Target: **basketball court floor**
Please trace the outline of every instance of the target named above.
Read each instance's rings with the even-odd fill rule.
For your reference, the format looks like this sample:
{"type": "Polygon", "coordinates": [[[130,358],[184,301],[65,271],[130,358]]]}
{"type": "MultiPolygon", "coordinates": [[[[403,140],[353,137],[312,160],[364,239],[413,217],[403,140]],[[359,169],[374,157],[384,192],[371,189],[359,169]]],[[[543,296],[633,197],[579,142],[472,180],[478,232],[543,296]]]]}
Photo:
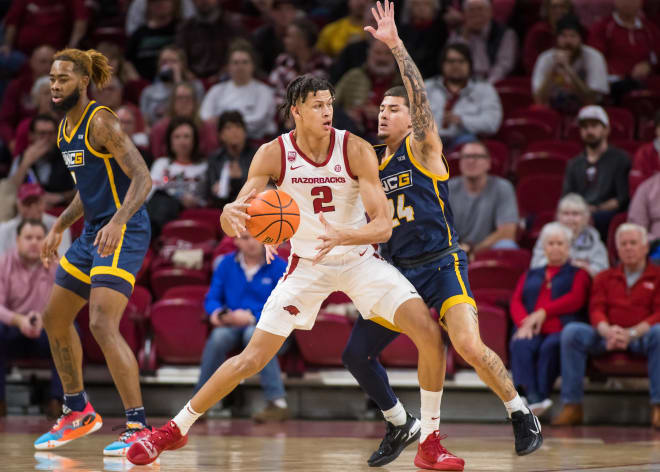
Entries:
{"type": "MultiPolygon", "coordinates": [[[[310,421],[291,421],[281,424],[257,425],[248,420],[206,420],[194,425],[188,446],[178,451],[164,453],[157,464],[137,467],[120,458],[102,458],[101,449],[115,438],[111,427],[122,425],[120,418],[105,419],[102,430],[88,437],[52,451],[37,452],[32,447],[33,440],[47,429],[50,423],[36,416],[11,416],[0,420],[0,471],[48,470],[53,471],[222,471],[249,472],[376,471],[364,462],[379,442],[384,430],[382,422],[310,421]]],[[[443,424],[441,433],[450,435],[442,444],[466,460],[466,471],[626,471],[660,471],[660,433],[641,427],[587,427],[563,429],[544,427],[545,442],[541,449],[527,458],[514,455],[511,426],[507,424],[443,424]]],[[[394,462],[380,469],[384,471],[418,471],[413,464],[415,449],[412,445],[394,462]]],[[[156,419],[153,424],[161,425],[166,419],[156,419]]]]}

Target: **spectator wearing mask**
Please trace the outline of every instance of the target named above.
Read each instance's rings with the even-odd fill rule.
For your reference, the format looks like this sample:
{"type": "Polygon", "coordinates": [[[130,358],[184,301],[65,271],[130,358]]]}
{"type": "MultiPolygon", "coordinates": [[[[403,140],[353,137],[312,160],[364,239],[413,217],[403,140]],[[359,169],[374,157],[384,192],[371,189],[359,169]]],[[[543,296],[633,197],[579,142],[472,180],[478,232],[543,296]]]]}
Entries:
{"type": "Polygon", "coordinates": [[[602,272],[594,279],[589,309],[590,324],[575,322],[565,326],[561,336],[561,400],[565,406],[551,424],[558,426],[580,425],[583,420],[583,383],[588,355],[595,356],[617,351],[624,351],[647,356],[652,410],[652,426],[660,429],[660,268],[647,262],[648,244],[646,229],[638,225],[627,223],[618,227],[616,233],[616,246],[621,265],[602,272]]]}
{"type": "Polygon", "coordinates": [[[316,46],[319,51],[331,57],[336,57],[349,43],[362,40],[367,36],[364,30],[365,22],[365,17],[368,12],[369,1],[365,0],[348,0],[348,15],[327,25],[321,30],[316,46]]]}
{"type": "MultiPolygon", "coordinates": [[[[15,247],[17,239],[18,228],[22,221],[26,220],[41,221],[48,231],[53,225],[57,219],[55,216],[45,213],[45,202],[43,189],[37,183],[24,183],[19,187],[16,198],[16,204],[18,211],[17,216],[7,221],[0,223],[0,255],[10,251],[15,247]]],[[[71,245],[71,234],[69,228],[62,233],[62,240],[58,248],[58,253],[64,255],[71,245]]]]}
{"type": "Polygon", "coordinates": [[[200,115],[203,120],[215,119],[227,110],[240,110],[247,127],[248,135],[251,139],[261,139],[276,134],[275,107],[274,91],[271,87],[255,79],[256,61],[255,51],[247,40],[237,40],[229,47],[229,62],[228,66],[229,80],[214,85],[206,94],[200,108],[200,115]]]}
{"type": "Polygon", "coordinates": [[[220,0],[193,0],[197,11],[194,16],[184,21],[177,32],[176,43],[186,54],[190,69],[197,77],[204,78],[212,77],[224,68],[228,56],[227,52],[231,41],[246,34],[237,22],[230,18],[229,14],[223,11],[220,6],[220,0]]]}
{"type": "Polygon", "coordinates": [[[516,330],[510,342],[511,366],[515,386],[523,390],[530,408],[535,415],[540,416],[553,405],[550,395],[560,370],[560,340],[562,328],[570,322],[583,319],[583,310],[587,304],[590,282],[589,274],[584,270],[572,265],[569,258],[574,231],[560,223],[555,222],[544,225],[539,238],[545,261],[542,266],[529,269],[519,280],[511,300],[511,314],[516,330]]]}
{"type": "Polygon", "coordinates": [[[516,64],[518,45],[518,40],[514,31],[500,24],[493,20],[492,7],[490,0],[463,0],[463,15],[464,19],[462,27],[451,34],[449,42],[460,42],[468,45],[474,62],[473,73],[476,78],[486,80],[490,83],[494,83],[510,74],[516,64]]]}
{"type": "Polygon", "coordinates": [[[75,193],[75,184],[58,148],[58,125],[55,119],[50,115],[39,115],[31,120],[29,139],[29,145],[21,155],[15,157],[8,177],[16,190],[23,182],[30,182],[39,183],[46,193],[44,197],[46,208],[57,206],[67,205],[75,193]]]}
{"type": "MultiPolygon", "coordinates": [[[[239,251],[227,254],[214,271],[209,291],[206,296],[204,305],[212,330],[206,343],[202,357],[200,377],[196,387],[198,391],[224,361],[229,353],[246,346],[253,335],[264,305],[269,296],[286,269],[286,262],[277,256],[267,265],[264,246],[246,231],[233,239],[239,251]]],[[[265,409],[255,414],[252,418],[258,422],[287,420],[290,416],[277,357],[273,357],[260,373],[261,385],[268,403],[265,409]]]]}
{"type": "Polygon", "coordinates": [[[9,83],[4,93],[0,107],[0,139],[9,144],[13,143],[16,129],[22,120],[35,116],[36,105],[30,98],[34,82],[40,77],[49,75],[51,63],[55,52],[54,48],[48,45],[44,45],[35,49],[30,56],[28,66],[23,68],[23,72],[9,83]]]}
{"type": "Polygon", "coordinates": [[[426,88],[432,112],[438,127],[438,131],[447,149],[452,149],[466,142],[473,141],[479,136],[486,136],[495,134],[499,128],[502,120],[502,106],[498,95],[492,84],[472,80],[472,58],[469,48],[463,44],[449,44],[444,49],[440,57],[442,74],[425,81],[426,88]]]}
{"type": "Polygon", "coordinates": [[[656,173],[641,184],[637,189],[632,199],[628,212],[628,221],[644,227],[648,232],[650,241],[649,258],[655,263],[660,265],[660,204],[660,173],[656,173]]]}
{"type": "Polygon", "coordinates": [[[335,96],[335,105],[342,107],[351,118],[362,130],[362,136],[371,141],[375,141],[377,137],[378,117],[380,105],[386,91],[392,87],[402,83],[396,63],[392,54],[388,47],[380,41],[372,40],[369,47],[366,63],[364,66],[351,69],[341,78],[336,87],[335,96]]]}
{"type": "Polygon", "coordinates": [[[560,18],[556,25],[556,43],[555,47],[546,51],[540,55],[535,65],[532,77],[532,90],[536,103],[550,107],[567,114],[575,114],[581,106],[600,102],[601,98],[609,93],[609,85],[607,81],[607,66],[602,55],[598,50],[582,44],[582,28],[576,16],[570,14],[560,18]]]}
{"type": "Polygon", "coordinates": [[[177,8],[178,2],[174,0],[160,0],[156,1],[147,1],[147,21],[135,30],[128,38],[125,55],[135,68],[142,78],[150,82],[154,80],[158,72],[159,53],[163,47],[174,44],[179,14],[177,8]]]}
{"type": "Polygon", "coordinates": [[[491,160],[487,147],[482,142],[471,142],[462,146],[460,161],[461,176],[449,179],[449,202],[453,212],[455,228],[460,236],[460,246],[471,256],[481,251],[489,249],[516,249],[515,236],[519,218],[515,192],[511,183],[500,177],[489,175],[491,160]]]}
{"type": "MultiPolygon", "coordinates": [[[[556,216],[557,222],[571,229],[573,235],[571,242],[569,257],[571,264],[588,272],[592,277],[609,268],[609,262],[607,249],[603,243],[597,230],[589,225],[591,214],[588,204],[579,194],[566,194],[559,202],[556,216]]],[[[531,268],[541,267],[547,264],[547,260],[543,246],[539,238],[534,247],[531,268]]]]}
{"type": "Polygon", "coordinates": [[[523,65],[526,73],[531,75],[538,57],[543,52],[553,48],[556,44],[556,38],[557,32],[556,28],[558,20],[565,15],[573,12],[573,5],[571,0],[543,0],[541,12],[541,20],[534,24],[525,35],[524,40],[522,56],[523,65]]]}
{"type": "Polygon", "coordinates": [[[8,361],[15,358],[34,357],[47,359],[51,362],[50,401],[45,412],[49,418],[57,418],[61,413],[62,385],[52,360],[48,338],[43,327],[43,312],[53,286],[57,264],[51,264],[47,270],[40,260],[41,248],[47,230],[41,220],[24,220],[17,226],[16,247],[0,257],[0,416],[6,415],[5,384],[8,361]]]}
{"type": "Polygon", "coordinates": [[[155,160],[151,168],[151,175],[153,183],[152,189],[147,205],[152,227],[152,238],[157,237],[165,224],[175,219],[183,208],[205,206],[206,202],[205,197],[207,163],[202,157],[199,151],[199,136],[194,122],[187,118],[175,118],[170,121],[167,131],[167,157],[162,157],[155,160]]]}
{"type": "Polygon", "coordinates": [[[140,96],[140,107],[143,117],[147,120],[148,124],[152,125],[165,116],[175,86],[185,81],[190,83],[194,87],[197,103],[204,97],[204,88],[202,83],[194,77],[188,69],[186,56],[183,50],[175,46],[171,45],[163,48],[160,52],[158,62],[158,73],[154,82],[143,90],[140,96]]]}
{"type": "Polygon", "coordinates": [[[628,175],[630,168],[630,159],[625,152],[608,144],[608,137],[610,128],[608,115],[602,107],[593,105],[582,108],[577,116],[580,128],[580,136],[586,148],[583,152],[569,161],[565,173],[562,194],[576,193],[582,196],[588,204],[594,221],[594,225],[599,232],[602,239],[606,239],[610,221],[615,214],[626,210],[628,203],[628,175]]]}
{"type": "Polygon", "coordinates": [[[318,33],[316,25],[309,20],[302,18],[294,20],[288,27],[284,40],[285,52],[278,56],[275,67],[269,76],[269,82],[274,88],[276,100],[276,105],[280,106],[285,102],[286,90],[289,83],[298,76],[304,74],[310,74],[326,78],[332,61],[329,57],[315,49],[318,33]]]}
{"type": "Polygon", "coordinates": [[[169,98],[169,102],[165,116],[156,122],[151,128],[149,138],[151,154],[155,157],[161,157],[167,155],[167,130],[172,119],[177,118],[186,118],[193,121],[196,126],[200,141],[199,147],[202,155],[206,156],[218,147],[218,143],[216,133],[215,123],[208,121],[202,121],[199,117],[199,105],[198,96],[196,92],[196,87],[191,82],[183,82],[175,85],[169,98]]]}
{"type": "Polygon", "coordinates": [[[639,148],[634,157],[632,166],[632,170],[636,170],[645,179],[649,178],[660,171],[660,110],[656,112],[654,119],[655,131],[655,139],[651,142],[645,144],[639,148]]]}
{"type": "Polygon", "coordinates": [[[221,208],[227,203],[235,200],[246,180],[251,162],[256,150],[248,144],[246,125],[240,112],[236,110],[230,110],[221,114],[218,120],[218,133],[220,148],[209,157],[206,181],[206,198],[215,206],[221,208]]]}
{"type": "Polygon", "coordinates": [[[299,13],[295,4],[295,0],[274,0],[268,12],[268,23],[257,29],[253,34],[252,40],[256,50],[260,53],[262,69],[269,75],[275,66],[276,58],[285,51],[284,44],[284,39],[288,26],[298,17],[299,13]]]}
{"type": "Polygon", "coordinates": [[[629,91],[643,86],[643,82],[651,75],[658,71],[658,58],[660,54],[660,32],[656,26],[644,18],[642,11],[642,0],[614,0],[615,11],[609,16],[594,24],[591,28],[589,38],[589,44],[600,51],[604,55],[607,62],[609,78],[613,96],[617,98],[629,91]]]}

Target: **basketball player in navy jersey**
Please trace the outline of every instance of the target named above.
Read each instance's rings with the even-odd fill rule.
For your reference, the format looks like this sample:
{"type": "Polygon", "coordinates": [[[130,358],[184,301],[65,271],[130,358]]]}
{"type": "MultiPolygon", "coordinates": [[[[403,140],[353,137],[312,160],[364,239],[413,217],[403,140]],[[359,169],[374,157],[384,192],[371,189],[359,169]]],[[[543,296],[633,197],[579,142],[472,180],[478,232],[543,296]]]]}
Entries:
{"type": "MultiPolygon", "coordinates": [[[[476,307],[467,278],[467,256],[459,247],[451,209],[448,203],[448,166],[442,154],[442,145],[430,107],[422,77],[399,37],[395,23],[393,5],[386,0],[384,6],[379,2],[372,11],[377,22],[377,29],[366,27],[367,31],[390,48],[399,66],[405,87],[396,87],[387,91],[380,108],[378,133],[384,143],[380,159],[380,176],[393,216],[393,233],[388,242],[381,244],[382,254],[398,268],[415,287],[428,305],[436,308],[456,350],[476,371],[480,377],[503,401],[513,425],[516,452],[520,455],[529,454],[542,446],[541,424],[522,402],[500,358],[480,340],[476,307]]],[[[387,432],[379,448],[368,460],[370,466],[381,466],[393,461],[409,443],[415,432],[416,420],[406,412],[389,385],[386,372],[378,361],[379,354],[397,335],[396,328],[376,318],[371,321],[358,317],[343,356],[344,363],[367,393],[381,409],[387,422],[387,432]]],[[[424,468],[423,459],[427,430],[438,432],[442,391],[426,394],[433,397],[433,412],[422,412],[422,417],[435,420],[433,425],[423,425],[415,464],[424,468]]],[[[453,457],[428,467],[437,470],[457,470],[453,457]]]]}
{"type": "Polygon", "coordinates": [[[105,56],[93,50],[67,49],[56,53],[50,72],[52,103],[54,110],[66,113],[58,129],[58,146],[76,184],[77,192],[73,200],[55,222],[43,245],[42,259],[47,266],[54,261],[63,232],[84,214],[85,223],[83,233],[59,261],[54,288],[44,314],[44,326],[47,332],[53,357],[65,391],[63,414],[51,429],[33,443],[37,449],[55,448],[100,429],[103,422],[87,399],[82,381],[82,353],[80,340],[73,323],[80,309],[89,301],[90,328],[104,355],[126,411],[127,425],[119,439],[103,449],[105,455],[122,456],[133,442],[152,430],[147,425],[140,390],[137,361],[119,331],[119,324],[150,241],[150,223],[143,204],[151,188],[151,178],[146,164],[129,137],[122,133],[118,119],[112,110],[89,99],[86,91],[91,80],[101,89],[111,79],[111,69],[105,56]]]}

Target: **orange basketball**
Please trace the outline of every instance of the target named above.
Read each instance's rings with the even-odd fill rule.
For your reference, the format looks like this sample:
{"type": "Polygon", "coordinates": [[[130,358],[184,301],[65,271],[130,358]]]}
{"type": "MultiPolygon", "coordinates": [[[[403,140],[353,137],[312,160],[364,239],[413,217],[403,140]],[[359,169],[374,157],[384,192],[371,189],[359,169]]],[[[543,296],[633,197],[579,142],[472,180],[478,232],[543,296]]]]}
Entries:
{"type": "Polygon", "coordinates": [[[300,216],[298,205],[289,194],[279,190],[267,190],[256,195],[250,202],[247,212],[251,217],[247,222],[247,229],[253,237],[265,244],[279,244],[288,240],[293,236],[299,226],[300,216]]]}

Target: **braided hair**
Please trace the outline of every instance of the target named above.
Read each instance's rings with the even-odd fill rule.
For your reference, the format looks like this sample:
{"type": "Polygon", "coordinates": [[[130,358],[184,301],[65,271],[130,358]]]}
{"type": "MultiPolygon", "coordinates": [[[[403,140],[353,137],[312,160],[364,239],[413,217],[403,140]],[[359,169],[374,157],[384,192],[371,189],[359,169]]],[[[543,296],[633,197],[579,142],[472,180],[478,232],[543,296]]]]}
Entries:
{"type": "Polygon", "coordinates": [[[314,76],[310,74],[304,74],[294,79],[288,84],[286,92],[286,100],[281,109],[287,121],[290,117],[290,111],[291,107],[296,105],[299,99],[303,104],[310,92],[314,95],[321,90],[328,90],[333,98],[335,97],[335,91],[333,86],[327,79],[314,76]]]}
{"type": "Polygon", "coordinates": [[[96,86],[100,89],[104,88],[110,81],[112,74],[112,67],[109,65],[107,57],[95,50],[91,49],[86,51],[69,48],[57,52],[52,60],[68,61],[72,62],[76,71],[81,74],[88,76],[96,86]]]}

